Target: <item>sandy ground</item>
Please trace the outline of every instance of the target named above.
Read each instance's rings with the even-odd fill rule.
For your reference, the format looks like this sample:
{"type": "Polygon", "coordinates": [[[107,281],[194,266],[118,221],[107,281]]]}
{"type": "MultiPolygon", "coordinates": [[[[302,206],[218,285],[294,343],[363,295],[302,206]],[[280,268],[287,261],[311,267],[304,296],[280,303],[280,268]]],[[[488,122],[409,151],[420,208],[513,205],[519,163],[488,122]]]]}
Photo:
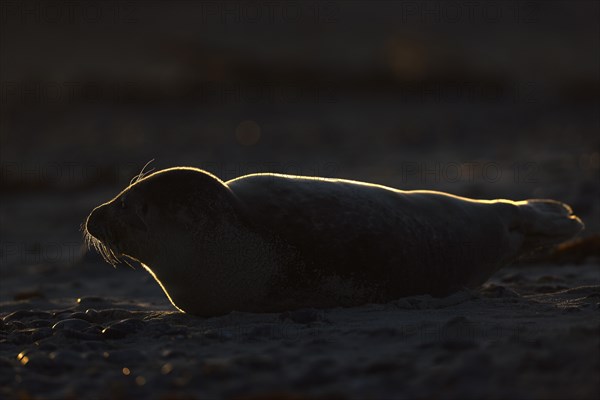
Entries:
{"type": "MultiPolygon", "coordinates": [[[[458,293],[442,300],[424,296],[399,299],[391,303],[346,309],[302,310],[277,314],[233,313],[219,318],[198,318],[176,312],[148,273],[122,266],[114,270],[96,255],[82,251],[80,239],[56,229],[55,238],[63,247],[62,256],[51,260],[33,255],[51,251],[47,241],[40,249],[4,247],[0,293],[0,398],[105,399],[251,398],[288,399],[321,398],[435,398],[596,399],[600,393],[600,270],[597,257],[575,264],[553,265],[549,262],[509,266],[498,272],[480,291],[458,293]]],[[[11,222],[11,205],[27,209],[20,197],[5,202],[4,220],[11,222]]],[[[55,215],[57,226],[64,227],[64,219],[76,221],[80,216],[76,212],[55,215]]],[[[16,244],[20,235],[35,236],[36,232],[11,232],[16,244]]],[[[81,203],[93,202],[96,196],[78,196],[81,203]]],[[[40,236],[48,228],[40,225],[40,236]]]]}

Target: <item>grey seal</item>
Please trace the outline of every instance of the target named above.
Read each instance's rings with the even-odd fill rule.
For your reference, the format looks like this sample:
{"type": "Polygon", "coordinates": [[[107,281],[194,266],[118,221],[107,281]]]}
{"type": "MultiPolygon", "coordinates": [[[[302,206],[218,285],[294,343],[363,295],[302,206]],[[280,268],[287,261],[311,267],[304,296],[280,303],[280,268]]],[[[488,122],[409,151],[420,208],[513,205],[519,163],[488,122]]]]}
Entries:
{"type": "Polygon", "coordinates": [[[276,312],[298,308],[322,308],[387,302],[405,296],[423,294],[444,296],[465,288],[476,288],[500,268],[535,249],[556,244],[571,238],[584,227],[568,205],[552,200],[538,199],[519,201],[503,200],[476,200],[434,191],[403,191],[380,185],[348,180],[275,174],[251,174],[225,182],[205,171],[189,167],[176,167],[153,173],[134,182],[113,199],[95,208],[85,221],[85,237],[113,265],[122,260],[138,262],[156,279],[174,306],[181,311],[201,316],[217,316],[233,311],[276,312]]]}

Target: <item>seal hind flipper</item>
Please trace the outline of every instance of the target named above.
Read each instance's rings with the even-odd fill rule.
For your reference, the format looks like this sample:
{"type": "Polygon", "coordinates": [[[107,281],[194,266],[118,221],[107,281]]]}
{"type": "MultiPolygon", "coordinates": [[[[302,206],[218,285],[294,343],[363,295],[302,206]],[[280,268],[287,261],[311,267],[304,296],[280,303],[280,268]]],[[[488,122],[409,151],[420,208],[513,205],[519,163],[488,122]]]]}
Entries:
{"type": "Polygon", "coordinates": [[[537,248],[557,244],[571,238],[578,233],[584,228],[584,224],[577,216],[573,215],[571,207],[561,202],[547,199],[531,199],[513,203],[518,206],[519,214],[519,224],[517,229],[523,236],[524,241],[523,246],[524,250],[533,250],[537,248]]]}

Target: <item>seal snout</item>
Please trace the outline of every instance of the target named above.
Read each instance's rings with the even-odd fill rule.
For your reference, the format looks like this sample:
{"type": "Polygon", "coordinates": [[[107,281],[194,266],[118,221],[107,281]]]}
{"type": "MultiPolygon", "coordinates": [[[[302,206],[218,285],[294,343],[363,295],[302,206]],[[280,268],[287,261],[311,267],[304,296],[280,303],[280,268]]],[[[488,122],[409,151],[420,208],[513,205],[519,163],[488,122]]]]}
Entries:
{"type": "Polygon", "coordinates": [[[85,230],[92,236],[97,239],[101,241],[103,240],[105,235],[103,227],[104,225],[102,221],[105,221],[106,207],[101,206],[94,209],[87,218],[85,226],[85,230]]]}
{"type": "Polygon", "coordinates": [[[110,233],[107,229],[106,223],[107,219],[107,207],[105,204],[94,209],[86,219],[84,233],[85,239],[88,246],[95,248],[104,259],[106,261],[113,266],[120,262],[119,257],[120,252],[111,244],[110,233]]]}

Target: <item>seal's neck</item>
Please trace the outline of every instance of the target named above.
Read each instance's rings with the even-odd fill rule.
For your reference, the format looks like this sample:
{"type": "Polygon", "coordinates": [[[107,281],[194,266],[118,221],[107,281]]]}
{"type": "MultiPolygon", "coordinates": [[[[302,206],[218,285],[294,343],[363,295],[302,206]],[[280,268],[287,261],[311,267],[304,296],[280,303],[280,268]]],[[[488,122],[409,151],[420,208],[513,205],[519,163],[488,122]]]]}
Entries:
{"type": "Polygon", "coordinates": [[[186,238],[169,249],[149,266],[157,280],[173,304],[182,311],[197,315],[208,316],[228,313],[233,310],[250,311],[253,305],[259,303],[268,291],[268,285],[276,273],[277,267],[282,259],[277,243],[237,218],[217,223],[210,232],[199,230],[192,235],[179,235],[186,238]]]}

